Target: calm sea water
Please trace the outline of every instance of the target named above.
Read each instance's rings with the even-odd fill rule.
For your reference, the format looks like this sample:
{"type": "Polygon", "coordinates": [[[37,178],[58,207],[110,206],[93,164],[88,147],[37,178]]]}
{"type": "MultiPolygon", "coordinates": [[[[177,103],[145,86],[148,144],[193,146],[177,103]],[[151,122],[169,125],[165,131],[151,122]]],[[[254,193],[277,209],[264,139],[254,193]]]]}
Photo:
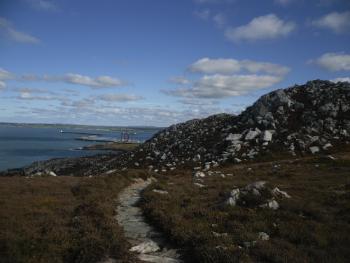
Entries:
{"type": "MultiPolygon", "coordinates": [[[[76,138],[85,135],[69,133],[60,133],[60,129],[56,127],[49,127],[41,128],[24,126],[26,127],[17,127],[4,125],[0,125],[0,172],[7,169],[23,167],[30,164],[35,161],[46,160],[53,158],[68,157],[78,157],[92,155],[102,152],[100,151],[95,151],[77,150],[81,147],[95,143],[93,142],[76,140],[76,138]]],[[[120,138],[120,132],[100,129],[101,128],[92,129],[64,129],[64,131],[87,133],[98,133],[104,138],[120,138]]],[[[132,133],[132,139],[142,141],[149,139],[157,130],[149,130],[135,129],[136,134],[132,133]]]]}

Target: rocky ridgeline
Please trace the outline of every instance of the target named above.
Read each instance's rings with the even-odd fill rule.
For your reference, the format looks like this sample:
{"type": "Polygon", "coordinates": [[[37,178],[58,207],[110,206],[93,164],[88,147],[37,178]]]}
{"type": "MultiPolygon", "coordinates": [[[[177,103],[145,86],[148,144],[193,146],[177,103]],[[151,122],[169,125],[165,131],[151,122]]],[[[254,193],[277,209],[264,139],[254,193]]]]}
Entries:
{"type": "Polygon", "coordinates": [[[308,82],[304,85],[297,85],[290,88],[277,90],[263,96],[238,116],[223,114],[216,115],[200,120],[193,120],[171,126],[158,133],[152,138],[132,152],[124,154],[117,159],[118,167],[149,168],[156,172],[164,172],[175,169],[180,166],[193,165],[202,167],[205,171],[220,163],[231,162],[239,163],[239,162],[253,159],[263,153],[276,150],[294,155],[308,153],[316,153],[326,151],[338,143],[348,142],[350,138],[350,84],[345,82],[334,83],[327,81],[316,80],[308,82]]]}

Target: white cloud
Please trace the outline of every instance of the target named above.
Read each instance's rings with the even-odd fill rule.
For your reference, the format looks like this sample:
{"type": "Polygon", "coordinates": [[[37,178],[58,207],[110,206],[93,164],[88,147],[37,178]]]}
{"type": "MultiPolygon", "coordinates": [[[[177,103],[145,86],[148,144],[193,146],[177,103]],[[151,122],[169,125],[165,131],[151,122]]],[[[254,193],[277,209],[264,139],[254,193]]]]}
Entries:
{"type": "Polygon", "coordinates": [[[6,80],[13,79],[14,77],[14,75],[10,72],[2,68],[0,68],[0,80],[6,80]]]}
{"type": "Polygon", "coordinates": [[[75,74],[70,73],[65,75],[62,79],[63,81],[68,83],[81,85],[88,86],[95,88],[116,87],[121,86],[124,84],[121,80],[107,76],[102,76],[94,78],[87,76],[76,74],[75,74]]]}
{"type": "Polygon", "coordinates": [[[209,9],[205,9],[203,10],[196,11],[195,10],[194,15],[197,17],[203,20],[205,20],[209,19],[210,15],[210,13],[211,13],[209,9]]]}
{"type": "Polygon", "coordinates": [[[32,74],[25,74],[17,78],[18,80],[23,81],[34,81],[57,82],[63,82],[71,84],[86,86],[93,88],[100,88],[119,87],[127,84],[126,83],[117,78],[114,78],[110,76],[99,76],[94,78],[89,76],[71,73],[69,73],[62,76],[54,76],[48,75],[40,76],[32,74]]]}
{"type": "Polygon", "coordinates": [[[0,69],[0,80],[16,79],[18,81],[33,81],[56,82],[64,82],[66,83],[87,86],[93,88],[101,88],[118,87],[126,85],[127,83],[117,78],[109,76],[99,76],[94,78],[89,76],[71,73],[66,74],[61,76],[57,76],[47,75],[41,76],[33,74],[24,74],[20,76],[17,76],[14,74],[1,68],[0,69]]]}
{"type": "Polygon", "coordinates": [[[285,6],[293,2],[295,0],[275,0],[275,3],[285,6]]]}
{"type": "Polygon", "coordinates": [[[2,68],[0,68],[0,90],[2,90],[6,88],[7,86],[6,82],[4,81],[8,80],[13,79],[15,78],[14,74],[13,74],[10,72],[2,68]]]}
{"type": "Polygon", "coordinates": [[[2,90],[6,88],[6,83],[5,82],[0,80],[0,90],[2,90]]]}
{"type": "Polygon", "coordinates": [[[18,92],[18,96],[15,97],[15,99],[22,100],[43,100],[45,101],[52,100],[67,101],[67,98],[55,92],[44,89],[34,88],[16,88],[12,91],[18,92]]]}
{"type": "Polygon", "coordinates": [[[201,106],[214,105],[218,104],[218,101],[212,100],[203,100],[187,98],[186,98],[179,100],[179,102],[185,105],[192,105],[201,106]]]}
{"type": "Polygon", "coordinates": [[[229,74],[236,73],[242,71],[246,71],[252,73],[257,73],[262,72],[275,75],[284,75],[289,72],[289,68],[281,65],[265,62],[259,62],[248,60],[224,59],[225,58],[214,59],[206,58],[202,58],[195,62],[189,66],[189,71],[194,72],[208,74],[216,74],[214,73],[223,74],[229,74]]]}
{"type": "Polygon", "coordinates": [[[43,0],[26,0],[30,5],[36,9],[46,11],[57,11],[59,10],[57,6],[53,1],[43,0]]]}
{"type": "Polygon", "coordinates": [[[10,22],[4,18],[0,17],[0,30],[1,30],[6,34],[8,38],[12,39],[12,40],[17,42],[24,43],[35,44],[40,43],[40,40],[37,38],[33,36],[23,32],[16,30],[10,22]]]}
{"type": "Polygon", "coordinates": [[[125,94],[105,94],[100,96],[99,95],[98,99],[109,102],[121,102],[136,101],[141,100],[144,98],[141,96],[125,94]]]}
{"type": "Polygon", "coordinates": [[[273,14],[268,14],[268,15],[257,17],[252,20],[246,25],[241,26],[234,28],[230,28],[226,30],[225,34],[228,39],[232,41],[238,41],[242,40],[253,41],[267,39],[273,39],[281,37],[285,37],[289,35],[293,31],[295,30],[296,26],[295,22],[285,21],[279,18],[273,14]]]}
{"type": "Polygon", "coordinates": [[[310,62],[319,66],[329,71],[350,71],[350,54],[342,53],[326,53],[322,55],[322,56],[315,60],[311,60],[310,62]]]}
{"type": "Polygon", "coordinates": [[[350,77],[339,77],[341,78],[336,78],[330,81],[337,83],[338,82],[349,82],[350,84],[350,77]]]}
{"type": "Polygon", "coordinates": [[[350,28],[350,11],[348,11],[341,13],[337,12],[333,12],[326,15],[316,20],[312,21],[312,25],[321,28],[329,29],[337,33],[349,32],[350,28]]]}
{"type": "Polygon", "coordinates": [[[191,83],[189,82],[191,81],[186,78],[181,76],[176,76],[171,78],[170,77],[169,82],[176,84],[183,85],[185,85],[191,83]]]}
{"type": "Polygon", "coordinates": [[[34,94],[28,91],[22,91],[24,92],[20,92],[20,93],[16,98],[16,99],[23,100],[57,100],[61,101],[65,99],[65,98],[61,96],[49,95],[32,95],[34,94]]]}
{"type": "Polygon", "coordinates": [[[220,13],[217,14],[213,16],[213,21],[215,22],[217,26],[221,27],[225,25],[227,21],[226,16],[224,14],[220,13]]]}
{"type": "Polygon", "coordinates": [[[199,80],[190,88],[180,88],[172,90],[162,91],[169,95],[181,97],[194,98],[198,98],[217,99],[237,96],[244,95],[250,92],[264,88],[269,87],[281,81],[282,77],[277,76],[263,75],[224,75],[217,74],[213,75],[205,75],[199,80]]]}
{"type": "Polygon", "coordinates": [[[241,67],[239,61],[234,59],[226,59],[220,58],[218,59],[202,58],[190,65],[188,69],[192,72],[210,74],[214,73],[227,74],[240,71],[241,67]]]}

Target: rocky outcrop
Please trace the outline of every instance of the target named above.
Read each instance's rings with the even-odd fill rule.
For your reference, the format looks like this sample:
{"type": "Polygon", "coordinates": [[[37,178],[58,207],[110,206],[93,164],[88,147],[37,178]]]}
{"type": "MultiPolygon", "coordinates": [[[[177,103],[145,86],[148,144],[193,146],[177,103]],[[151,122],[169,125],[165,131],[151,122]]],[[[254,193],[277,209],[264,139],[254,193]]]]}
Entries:
{"type": "Polygon", "coordinates": [[[237,163],[243,161],[253,159],[263,153],[276,150],[289,153],[293,155],[304,154],[315,154],[329,150],[337,143],[350,140],[350,84],[345,82],[334,83],[327,81],[316,80],[308,82],[304,85],[297,85],[290,88],[277,90],[263,96],[238,116],[223,114],[216,115],[200,120],[193,120],[183,123],[174,125],[158,133],[152,138],[131,153],[124,154],[117,164],[122,167],[134,167],[136,162],[140,166],[146,167],[157,172],[165,172],[174,169],[179,166],[199,166],[207,170],[220,163],[229,162],[237,163]]]}
{"type": "Polygon", "coordinates": [[[276,199],[292,198],[287,192],[281,190],[277,187],[273,188],[267,186],[267,181],[257,181],[249,184],[242,188],[235,188],[231,191],[229,196],[225,203],[228,205],[233,206],[239,205],[245,207],[268,208],[273,210],[277,210],[279,208],[279,204],[276,199]]]}

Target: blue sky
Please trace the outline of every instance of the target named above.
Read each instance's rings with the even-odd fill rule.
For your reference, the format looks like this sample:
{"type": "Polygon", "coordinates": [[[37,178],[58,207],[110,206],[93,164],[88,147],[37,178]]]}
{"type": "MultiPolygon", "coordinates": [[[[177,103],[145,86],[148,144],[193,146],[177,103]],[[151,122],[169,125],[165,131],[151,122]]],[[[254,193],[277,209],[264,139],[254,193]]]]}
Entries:
{"type": "Polygon", "coordinates": [[[343,0],[136,0],[1,0],[0,5],[0,121],[12,122],[68,123],[106,125],[147,125],[164,126],[189,119],[203,117],[219,112],[238,113],[264,93],[314,79],[349,80],[350,62],[350,1],[343,0]]]}

